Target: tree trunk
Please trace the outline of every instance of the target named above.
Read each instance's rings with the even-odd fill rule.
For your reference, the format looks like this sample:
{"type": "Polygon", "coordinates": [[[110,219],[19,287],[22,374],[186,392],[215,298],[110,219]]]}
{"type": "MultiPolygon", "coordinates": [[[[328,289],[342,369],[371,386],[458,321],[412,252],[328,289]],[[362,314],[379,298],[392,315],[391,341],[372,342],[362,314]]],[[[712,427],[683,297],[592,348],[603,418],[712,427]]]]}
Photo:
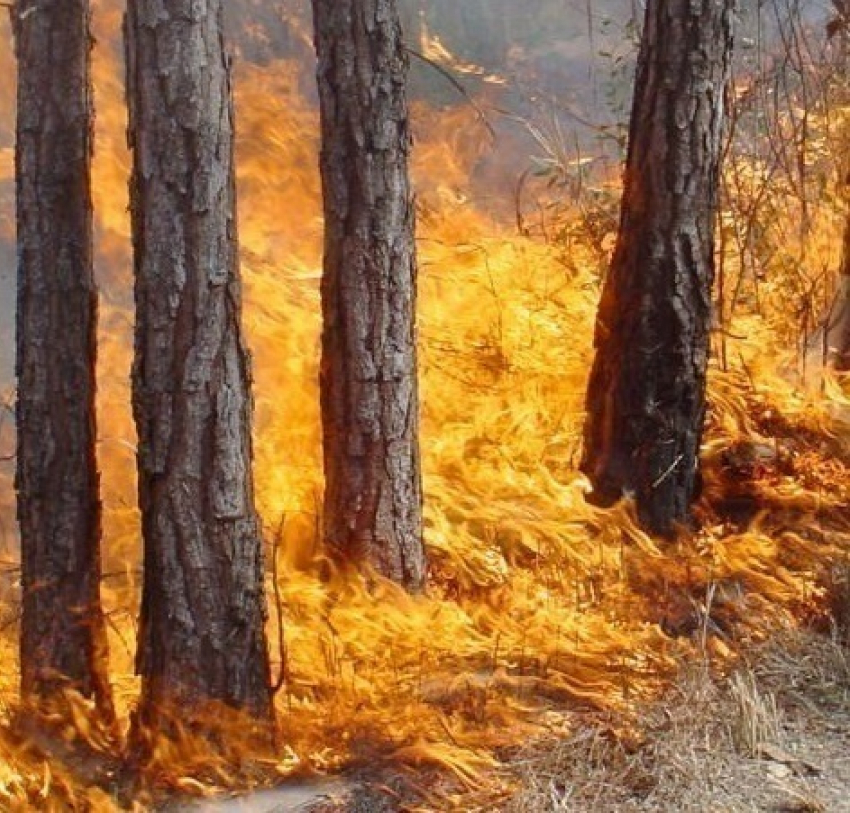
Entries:
{"type": "Polygon", "coordinates": [[[686,521],[698,482],[698,455],[703,431],[714,259],[714,232],[723,124],[723,105],[731,55],[734,0],[648,0],[638,65],[619,235],[611,267],[604,286],[596,328],[596,353],[588,390],[583,468],[602,502],[633,495],[641,522],[654,533],[667,534],[686,521]]]}
{"type": "Polygon", "coordinates": [[[145,556],[138,667],[143,680],[139,719],[143,725],[164,725],[164,711],[190,712],[216,700],[266,719],[271,715],[269,664],[264,630],[265,610],[261,533],[255,508],[252,469],[250,365],[241,334],[241,297],[235,212],[234,135],[230,66],[222,35],[222,0],[130,0],[125,24],[130,117],[129,136],[134,158],[131,186],[136,308],[133,409],[139,437],[138,470],[145,556]]]}
{"type": "Polygon", "coordinates": [[[16,167],[17,187],[17,237],[19,249],[17,318],[17,487],[22,559],[21,679],[24,697],[46,698],[67,685],[96,700],[101,711],[111,718],[104,617],[100,603],[101,508],[96,457],[95,386],[97,295],[93,276],[90,177],[93,114],[90,81],[89,0],[42,3],[35,0],[19,0],[12,11],[19,64],[16,167]]]}
{"type": "Polygon", "coordinates": [[[324,321],[320,377],[326,485],[324,509],[324,537],[330,553],[339,559],[361,563],[415,591],[425,586],[426,562],[422,539],[422,498],[418,429],[418,394],[415,334],[416,278],[413,202],[408,173],[410,138],[405,88],[407,65],[395,3],[390,0],[313,0],[322,136],[321,170],[324,196],[325,248],[322,299],[324,321]]]}

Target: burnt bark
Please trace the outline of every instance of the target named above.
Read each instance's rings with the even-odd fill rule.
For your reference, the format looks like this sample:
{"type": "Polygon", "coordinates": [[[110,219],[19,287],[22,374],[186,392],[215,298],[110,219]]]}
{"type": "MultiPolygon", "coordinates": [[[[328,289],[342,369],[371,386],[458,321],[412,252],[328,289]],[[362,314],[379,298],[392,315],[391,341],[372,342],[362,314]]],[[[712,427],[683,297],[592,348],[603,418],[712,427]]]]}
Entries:
{"type": "Polygon", "coordinates": [[[144,543],[144,579],[137,669],[143,680],[139,721],[163,726],[163,711],[191,712],[219,701],[264,719],[271,716],[270,673],[264,629],[263,552],[254,498],[251,433],[252,405],[249,355],[243,343],[235,205],[234,134],[230,62],[222,36],[222,0],[130,0],[125,23],[130,120],[129,137],[133,158],[131,205],[134,252],[136,318],[132,405],[139,438],[137,463],[144,543]]]}
{"type": "Polygon", "coordinates": [[[648,0],[632,112],[619,236],[603,291],[595,333],[596,352],[588,388],[583,468],[602,502],[633,495],[641,522],[654,533],[667,534],[689,519],[690,506],[698,485],[698,457],[703,430],[714,261],[714,233],[723,125],[723,105],[731,55],[734,0],[648,0]]]}
{"type": "Polygon", "coordinates": [[[411,141],[405,87],[408,66],[395,3],[388,0],[313,0],[322,136],[321,163],[325,224],[324,269],[322,284],[323,331],[320,379],[326,485],[324,505],[324,537],[329,552],[338,559],[367,566],[415,591],[425,586],[426,562],[422,538],[422,494],[418,432],[418,391],[415,335],[416,275],[413,198],[407,169],[411,141]]]}
{"type": "Polygon", "coordinates": [[[17,324],[17,508],[21,537],[23,606],[20,644],[22,692],[29,699],[48,698],[67,686],[95,699],[106,716],[112,715],[108,681],[105,625],[99,597],[100,579],[101,508],[96,457],[95,384],[97,298],[93,270],[90,176],[93,112],[90,79],[89,3],[83,0],[44,3],[33,0],[18,0],[12,12],[18,65],[16,166],[18,265],[17,324]]]}

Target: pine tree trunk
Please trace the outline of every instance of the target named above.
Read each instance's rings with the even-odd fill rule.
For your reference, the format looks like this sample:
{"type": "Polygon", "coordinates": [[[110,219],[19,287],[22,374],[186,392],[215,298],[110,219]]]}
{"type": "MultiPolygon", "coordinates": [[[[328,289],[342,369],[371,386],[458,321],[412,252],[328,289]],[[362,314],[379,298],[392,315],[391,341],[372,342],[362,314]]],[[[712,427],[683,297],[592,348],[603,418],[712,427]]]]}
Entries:
{"type": "Polygon", "coordinates": [[[618,242],[603,292],[596,328],[596,354],[588,388],[584,468],[603,502],[634,495],[641,521],[651,530],[665,535],[687,521],[698,481],[698,456],[703,431],[714,259],[714,232],[723,126],[723,105],[731,55],[734,0],[648,0],[638,66],[618,242]]]}
{"type": "Polygon", "coordinates": [[[17,235],[19,250],[17,317],[17,488],[22,557],[23,608],[21,634],[21,677],[24,697],[45,698],[66,685],[96,699],[105,716],[111,716],[104,617],[99,603],[101,512],[95,445],[95,344],[97,296],[93,275],[90,176],[93,114],[90,81],[89,1],[83,0],[46,3],[18,0],[13,15],[19,69],[16,166],[17,180],[17,235]]]}
{"type": "Polygon", "coordinates": [[[234,137],[230,69],[222,34],[222,0],[130,0],[125,24],[130,115],[129,135],[133,154],[131,205],[135,259],[136,332],[133,377],[133,409],[139,437],[138,469],[145,556],[138,668],[144,680],[139,714],[144,725],[164,725],[159,712],[178,706],[182,714],[216,700],[267,719],[271,713],[269,666],[264,630],[265,610],[261,534],[254,502],[252,471],[250,365],[241,334],[241,297],[235,212],[234,137]]]}
{"type": "Polygon", "coordinates": [[[324,511],[324,537],[329,550],[340,559],[364,564],[415,591],[425,586],[426,563],[422,539],[422,499],[418,429],[418,395],[415,335],[416,273],[413,202],[408,173],[410,138],[405,88],[407,65],[395,3],[388,0],[313,0],[322,132],[321,166],[325,221],[325,250],[322,295],[324,325],[322,341],[321,396],[326,484],[324,511]]]}

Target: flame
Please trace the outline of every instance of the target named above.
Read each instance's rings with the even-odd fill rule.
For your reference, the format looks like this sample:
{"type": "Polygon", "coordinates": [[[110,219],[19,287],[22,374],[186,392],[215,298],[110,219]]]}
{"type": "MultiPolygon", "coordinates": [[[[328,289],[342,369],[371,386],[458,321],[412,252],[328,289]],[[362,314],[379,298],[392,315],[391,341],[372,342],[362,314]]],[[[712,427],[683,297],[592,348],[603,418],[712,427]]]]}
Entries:
{"type": "MultiPolygon", "coordinates": [[[[772,290],[766,315],[741,314],[724,338],[732,365],[712,367],[704,530],[663,548],[638,528],[628,501],[604,512],[585,502],[588,483],[577,471],[593,322],[605,258],[588,240],[572,239],[569,258],[561,245],[517,236],[512,228],[480,211],[470,198],[468,179],[487,147],[473,111],[416,109],[418,134],[413,172],[419,193],[420,331],[427,544],[434,571],[429,595],[413,597],[385,581],[369,591],[364,580],[335,574],[325,583],[318,577],[318,507],[322,490],[317,383],[321,233],[316,112],[300,93],[302,66],[274,59],[260,67],[242,62],[237,73],[238,171],[245,320],[256,380],[256,471],[258,502],[268,531],[269,636],[284,688],[278,696],[282,746],[273,758],[256,756],[257,770],[242,770],[249,746],[238,736],[239,720],[226,717],[232,749],[217,756],[191,735],[157,745],[148,772],[149,787],[200,794],[302,771],[327,772],[375,758],[442,768],[472,788],[496,765],[495,748],[572,725],[571,708],[633,709],[701,646],[718,658],[732,656],[721,636],[706,638],[713,612],[737,609],[743,635],[759,636],[820,600],[824,565],[837,550],[839,536],[812,531],[820,517],[836,518],[847,499],[847,468],[819,445],[847,420],[850,402],[840,380],[827,378],[822,392],[810,393],[789,380],[785,317],[772,290]],[[772,457],[753,482],[753,498],[762,512],[744,529],[711,512],[725,498],[724,455],[741,442],[769,444],[780,435],[795,445],[786,471],[772,457]]],[[[103,0],[95,4],[97,136],[94,182],[101,309],[99,372],[99,447],[106,511],[104,600],[110,624],[111,674],[121,719],[126,723],[139,689],[133,670],[140,564],[139,523],[135,506],[134,433],[128,405],[132,312],[123,88],[115,40],[122,10],[103,0]]],[[[70,767],[9,725],[16,708],[14,591],[4,588],[0,692],[0,805],[61,807],[72,800],[109,810],[104,789],[86,789],[70,767]]],[[[836,267],[835,211],[827,212],[812,227],[805,250],[816,250],[811,267],[836,267]]],[[[0,110],[13,109],[11,49],[0,50],[0,110]]],[[[0,185],[12,178],[10,133],[0,130],[0,185]]],[[[86,715],[77,702],[73,737],[86,740],[86,715]]],[[[0,516],[10,517],[12,484],[3,481],[0,516]]],[[[755,185],[762,170],[752,162],[737,174],[755,185]]],[[[87,745],[101,755],[111,747],[91,731],[87,745]]],[[[432,37],[425,54],[448,60],[432,37]]],[[[730,247],[729,268],[744,265],[730,247]]]]}
{"type": "Polygon", "coordinates": [[[420,47],[422,56],[433,63],[449,68],[454,72],[462,75],[479,77],[483,82],[495,85],[507,85],[505,78],[497,74],[485,71],[481,66],[461,60],[449,50],[442,40],[439,35],[431,32],[425,18],[424,12],[421,12],[420,27],[420,47]]]}

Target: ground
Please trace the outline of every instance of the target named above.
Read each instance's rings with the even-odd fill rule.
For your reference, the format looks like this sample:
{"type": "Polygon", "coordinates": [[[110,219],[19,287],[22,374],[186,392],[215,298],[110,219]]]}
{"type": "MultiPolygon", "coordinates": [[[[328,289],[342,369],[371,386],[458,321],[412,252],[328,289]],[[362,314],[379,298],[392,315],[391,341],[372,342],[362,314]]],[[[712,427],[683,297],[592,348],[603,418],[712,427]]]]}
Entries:
{"type": "Polygon", "coordinates": [[[790,631],[780,633],[743,657],[730,673],[718,675],[702,664],[696,665],[632,727],[621,720],[589,727],[560,744],[529,749],[528,761],[520,768],[523,789],[502,808],[506,811],[648,811],[670,813],[675,811],[744,813],[751,811],[831,811],[850,811],[850,654],[836,637],[812,632],[790,631]]]}
{"type": "Polygon", "coordinates": [[[503,766],[491,777],[483,777],[479,787],[458,791],[446,777],[399,774],[397,768],[357,774],[338,780],[322,780],[227,800],[197,803],[186,809],[216,813],[392,813],[404,811],[453,811],[517,813],[718,813],[842,813],[850,810],[850,651],[836,631],[784,630],[747,652],[730,669],[718,669],[707,660],[693,664],[659,700],[630,714],[564,714],[563,724],[574,729],[568,737],[545,737],[505,756],[503,766]]]}

